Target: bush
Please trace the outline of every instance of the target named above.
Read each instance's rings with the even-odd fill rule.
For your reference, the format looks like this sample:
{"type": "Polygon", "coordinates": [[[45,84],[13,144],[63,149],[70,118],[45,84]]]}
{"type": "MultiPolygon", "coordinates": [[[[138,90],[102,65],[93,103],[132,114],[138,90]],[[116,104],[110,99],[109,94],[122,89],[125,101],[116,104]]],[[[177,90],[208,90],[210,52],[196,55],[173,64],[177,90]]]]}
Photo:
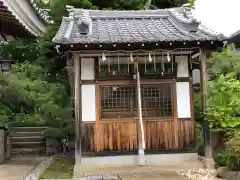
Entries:
{"type": "Polygon", "coordinates": [[[234,128],[240,126],[240,119],[238,115],[240,111],[240,81],[238,80],[233,76],[229,74],[227,75],[221,75],[216,79],[212,81],[209,82],[209,90],[208,105],[209,107],[207,112],[206,115],[207,120],[209,121],[212,128],[221,128],[219,129],[234,128]]]}
{"type": "Polygon", "coordinates": [[[226,152],[220,152],[222,153],[218,153],[215,158],[215,162],[217,167],[224,167],[229,165],[229,154],[226,152]]]}
{"type": "MultiPolygon", "coordinates": [[[[74,135],[74,130],[72,121],[68,120],[56,119],[54,125],[53,124],[47,128],[47,129],[43,131],[43,135],[46,139],[46,153],[49,154],[56,154],[56,153],[61,151],[62,144],[63,140],[66,140],[66,143],[69,144],[69,140],[70,141],[73,139],[74,135]]],[[[53,123],[53,121],[51,122],[53,123]]]]}
{"type": "Polygon", "coordinates": [[[200,94],[199,93],[195,93],[195,106],[194,104],[195,112],[196,128],[196,142],[198,153],[199,155],[204,156],[204,140],[202,124],[203,122],[203,118],[201,114],[200,98],[200,94]]]}
{"type": "Polygon", "coordinates": [[[46,126],[46,120],[41,117],[40,115],[35,113],[36,114],[30,113],[32,114],[18,113],[17,113],[14,118],[13,120],[8,123],[11,126],[19,127],[23,126],[28,127],[34,126],[32,127],[39,126],[46,126]]]}
{"type": "Polygon", "coordinates": [[[229,168],[235,170],[240,170],[240,134],[239,132],[235,132],[233,136],[227,143],[227,151],[229,156],[228,165],[229,168]]]}
{"type": "Polygon", "coordinates": [[[43,131],[43,136],[48,139],[54,139],[60,142],[64,139],[72,139],[74,135],[74,130],[72,120],[71,122],[68,118],[67,120],[57,119],[59,120],[55,120],[55,125],[53,125],[49,126],[46,130],[43,131]]]}
{"type": "Polygon", "coordinates": [[[195,94],[195,99],[196,99],[194,107],[195,109],[195,116],[196,122],[200,123],[201,125],[203,121],[203,117],[201,113],[201,109],[200,98],[198,94],[196,96],[195,94]]]}
{"type": "Polygon", "coordinates": [[[216,165],[219,167],[220,166],[225,166],[232,170],[240,170],[240,136],[239,132],[234,132],[232,135],[232,136],[228,142],[226,144],[226,149],[222,152],[217,154],[217,155],[215,158],[216,165]]]}
{"type": "Polygon", "coordinates": [[[203,131],[202,126],[201,124],[197,122],[196,125],[196,142],[198,153],[199,155],[203,156],[204,154],[204,142],[203,131]]]}

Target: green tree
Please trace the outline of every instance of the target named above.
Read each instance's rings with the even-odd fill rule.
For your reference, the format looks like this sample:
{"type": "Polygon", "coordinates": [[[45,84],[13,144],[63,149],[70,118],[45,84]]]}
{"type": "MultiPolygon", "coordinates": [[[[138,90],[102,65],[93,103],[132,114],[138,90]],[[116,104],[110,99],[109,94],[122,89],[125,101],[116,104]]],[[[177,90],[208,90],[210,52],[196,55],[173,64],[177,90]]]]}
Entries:
{"type": "Polygon", "coordinates": [[[209,69],[208,72],[210,80],[213,80],[217,78],[222,74],[225,75],[229,73],[235,76],[240,72],[240,64],[239,62],[240,58],[240,54],[238,53],[233,53],[233,46],[231,45],[227,47],[221,52],[217,52],[212,54],[212,58],[209,59],[208,65],[209,69]]]}
{"type": "Polygon", "coordinates": [[[154,0],[153,2],[152,0],[152,5],[156,6],[158,8],[167,8],[178,7],[184,4],[188,3],[188,0],[154,0]]]}
{"type": "Polygon", "coordinates": [[[209,82],[208,105],[207,118],[213,128],[235,128],[239,127],[240,123],[240,119],[239,115],[240,109],[240,81],[235,78],[237,77],[230,75],[232,74],[227,74],[225,75],[221,74],[220,76],[213,80],[209,82]]]}

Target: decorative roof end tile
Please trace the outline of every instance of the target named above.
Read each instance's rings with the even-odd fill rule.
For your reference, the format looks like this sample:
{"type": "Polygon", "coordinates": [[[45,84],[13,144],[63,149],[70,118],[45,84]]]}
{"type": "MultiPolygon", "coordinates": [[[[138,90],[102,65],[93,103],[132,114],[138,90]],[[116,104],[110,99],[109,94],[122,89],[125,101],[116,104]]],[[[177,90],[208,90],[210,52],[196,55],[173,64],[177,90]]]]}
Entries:
{"type": "Polygon", "coordinates": [[[78,31],[80,35],[91,35],[92,33],[92,20],[89,15],[89,10],[83,9],[81,9],[79,13],[80,15],[77,19],[76,23],[78,28],[78,31]]]}

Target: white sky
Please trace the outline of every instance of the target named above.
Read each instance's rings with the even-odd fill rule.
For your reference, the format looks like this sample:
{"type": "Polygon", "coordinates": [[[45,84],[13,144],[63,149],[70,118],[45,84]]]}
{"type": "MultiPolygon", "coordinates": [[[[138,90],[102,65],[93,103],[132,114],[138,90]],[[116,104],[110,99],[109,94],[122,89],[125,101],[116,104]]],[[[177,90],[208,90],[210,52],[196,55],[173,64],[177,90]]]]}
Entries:
{"type": "Polygon", "coordinates": [[[240,30],[240,0],[196,0],[195,5],[196,9],[194,13],[196,18],[202,22],[202,24],[211,29],[217,32],[222,33],[227,36],[231,35],[233,33],[238,30],[240,30]]]}

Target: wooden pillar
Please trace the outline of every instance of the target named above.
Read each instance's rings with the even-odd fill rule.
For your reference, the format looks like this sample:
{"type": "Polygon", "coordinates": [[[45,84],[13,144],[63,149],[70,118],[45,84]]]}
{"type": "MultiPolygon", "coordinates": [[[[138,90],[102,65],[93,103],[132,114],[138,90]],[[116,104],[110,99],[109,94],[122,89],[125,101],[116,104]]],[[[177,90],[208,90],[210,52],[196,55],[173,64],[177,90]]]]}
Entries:
{"type": "Polygon", "coordinates": [[[138,68],[138,63],[136,60],[134,63],[134,72],[136,80],[136,98],[138,106],[138,120],[137,124],[138,134],[138,141],[139,145],[138,152],[138,160],[139,160],[138,164],[141,165],[145,165],[145,136],[143,120],[142,115],[142,111],[141,94],[141,89],[140,78],[140,74],[138,68]]]}
{"type": "Polygon", "coordinates": [[[206,54],[205,52],[201,52],[200,60],[201,62],[200,74],[201,86],[201,112],[203,116],[204,120],[203,122],[204,138],[205,153],[205,157],[204,164],[205,168],[210,169],[214,169],[214,163],[212,155],[212,148],[211,141],[209,124],[207,120],[205,118],[205,114],[207,110],[207,87],[208,83],[207,74],[207,61],[206,54]]]}
{"type": "Polygon", "coordinates": [[[74,92],[75,102],[74,100],[75,110],[75,163],[77,164],[81,164],[81,130],[82,132],[81,125],[81,104],[81,93],[80,76],[80,59],[78,54],[74,54],[74,92]]]}
{"type": "Polygon", "coordinates": [[[100,135],[101,137],[100,125],[100,121],[101,113],[100,115],[101,109],[101,105],[100,92],[100,88],[98,84],[96,84],[96,116],[95,131],[95,149],[97,152],[101,151],[101,143],[100,145],[101,141],[99,140],[101,140],[100,135]]]}
{"type": "Polygon", "coordinates": [[[174,134],[174,148],[177,148],[175,149],[179,148],[179,135],[178,122],[178,118],[177,103],[177,92],[176,83],[176,79],[173,79],[172,90],[172,98],[173,102],[172,104],[173,114],[173,118],[174,134]]]}

